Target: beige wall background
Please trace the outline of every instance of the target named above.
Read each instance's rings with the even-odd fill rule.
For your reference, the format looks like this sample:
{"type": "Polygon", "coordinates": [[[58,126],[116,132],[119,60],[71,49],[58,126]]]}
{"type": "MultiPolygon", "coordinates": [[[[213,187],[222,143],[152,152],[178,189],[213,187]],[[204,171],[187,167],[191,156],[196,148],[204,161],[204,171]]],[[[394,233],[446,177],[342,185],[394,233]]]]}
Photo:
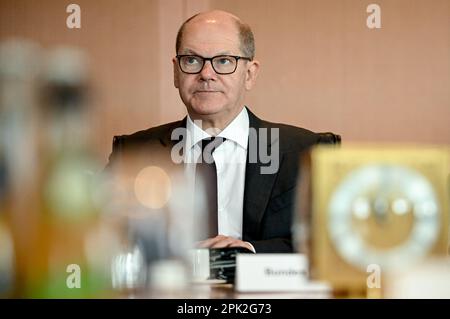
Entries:
{"type": "Polygon", "coordinates": [[[263,64],[257,86],[249,93],[246,103],[259,116],[272,121],[283,122],[317,131],[332,131],[343,136],[344,141],[414,142],[440,144],[450,144],[450,0],[381,0],[375,1],[353,0],[220,0],[131,0],[127,1],[113,0],[0,0],[0,40],[15,37],[32,39],[46,49],[65,44],[82,48],[90,55],[93,95],[90,118],[97,133],[94,139],[98,154],[106,163],[113,135],[129,133],[181,118],[186,112],[173,85],[171,59],[174,55],[174,43],[177,30],[182,21],[199,11],[215,8],[227,10],[239,16],[251,25],[255,34],[258,60],[263,64]],[[81,29],[67,29],[66,24],[66,8],[71,2],[81,6],[81,29]],[[368,29],[366,25],[367,7],[371,3],[377,3],[381,8],[382,29],[368,29]]]}

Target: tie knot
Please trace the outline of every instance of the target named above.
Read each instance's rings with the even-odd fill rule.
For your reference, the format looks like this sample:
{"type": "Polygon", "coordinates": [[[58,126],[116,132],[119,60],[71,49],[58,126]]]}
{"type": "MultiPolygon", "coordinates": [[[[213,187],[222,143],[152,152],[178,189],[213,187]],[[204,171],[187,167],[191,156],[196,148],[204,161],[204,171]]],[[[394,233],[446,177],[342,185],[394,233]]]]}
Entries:
{"type": "Polygon", "coordinates": [[[202,152],[205,151],[206,148],[211,149],[211,153],[223,143],[226,139],[222,137],[220,137],[214,136],[216,137],[206,138],[204,139],[199,142],[199,144],[202,150],[202,152]]]}
{"type": "Polygon", "coordinates": [[[216,136],[216,137],[207,138],[202,140],[198,143],[200,145],[202,152],[202,159],[207,163],[211,163],[215,161],[212,157],[213,152],[227,139],[225,138],[216,136]]]}

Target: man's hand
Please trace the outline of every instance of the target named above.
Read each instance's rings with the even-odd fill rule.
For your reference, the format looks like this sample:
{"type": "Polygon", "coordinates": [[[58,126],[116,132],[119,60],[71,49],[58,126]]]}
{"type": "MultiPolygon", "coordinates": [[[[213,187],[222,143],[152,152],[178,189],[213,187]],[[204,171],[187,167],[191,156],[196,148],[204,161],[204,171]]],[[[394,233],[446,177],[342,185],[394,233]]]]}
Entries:
{"type": "Polygon", "coordinates": [[[215,248],[236,247],[243,247],[255,252],[254,248],[253,247],[250,243],[231,237],[227,236],[219,235],[215,237],[207,239],[203,241],[198,242],[197,245],[198,248],[215,248]]]}

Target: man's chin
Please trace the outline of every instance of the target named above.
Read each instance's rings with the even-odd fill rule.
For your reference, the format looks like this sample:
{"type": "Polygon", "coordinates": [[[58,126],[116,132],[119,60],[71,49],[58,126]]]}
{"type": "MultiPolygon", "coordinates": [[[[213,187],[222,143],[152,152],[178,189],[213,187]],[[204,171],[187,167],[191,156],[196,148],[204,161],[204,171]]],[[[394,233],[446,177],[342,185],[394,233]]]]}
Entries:
{"type": "Polygon", "coordinates": [[[194,113],[200,116],[214,116],[214,115],[219,113],[223,110],[223,106],[219,105],[203,104],[199,104],[201,105],[196,105],[191,108],[194,113]]]}

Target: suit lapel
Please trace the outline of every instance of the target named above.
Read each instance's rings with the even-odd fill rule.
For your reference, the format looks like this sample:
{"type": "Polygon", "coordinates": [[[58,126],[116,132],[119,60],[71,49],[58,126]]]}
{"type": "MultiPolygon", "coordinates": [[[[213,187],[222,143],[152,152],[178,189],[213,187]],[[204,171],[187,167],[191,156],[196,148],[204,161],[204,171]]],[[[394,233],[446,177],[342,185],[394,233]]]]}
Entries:
{"type": "MultiPolygon", "coordinates": [[[[261,174],[261,167],[269,165],[261,163],[259,155],[257,157],[256,163],[250,163],[249,154],[252,149],[249,138],[245,179],[244,201],[243,216],[243,240],[249,240],[259,237],[258,230],[268,203],[277,174],[261,174]]],[[[254,129],[258,133],[259,128],[266,128],[270,131],[270,127],[265,126],[263,122],[248,110],[250,130],[254,129]]],[[[271,145],[267,142],[267,154],[270,154],[271,150],[271,145]]],[[[257,135],[258,154],[259,154],[259,134],[255,134],[257,135]]],[[[281,162],[281,153],[280,155],[280,164],[281,162]]]]}
{"type": "Polygon", "coordinates": [[[176,122],[175,121],[173,126],[169,127],[167,131],[160,137],[160,141],[163,146],[167,147],[172,148],[174,145],[182,140],[182,135],[180,139],[176,139],[172,140],[172,132],[177,129],[182,128],[186,129],[186,127],[187,117],[185,117],[180,121],[176,122]]]}

